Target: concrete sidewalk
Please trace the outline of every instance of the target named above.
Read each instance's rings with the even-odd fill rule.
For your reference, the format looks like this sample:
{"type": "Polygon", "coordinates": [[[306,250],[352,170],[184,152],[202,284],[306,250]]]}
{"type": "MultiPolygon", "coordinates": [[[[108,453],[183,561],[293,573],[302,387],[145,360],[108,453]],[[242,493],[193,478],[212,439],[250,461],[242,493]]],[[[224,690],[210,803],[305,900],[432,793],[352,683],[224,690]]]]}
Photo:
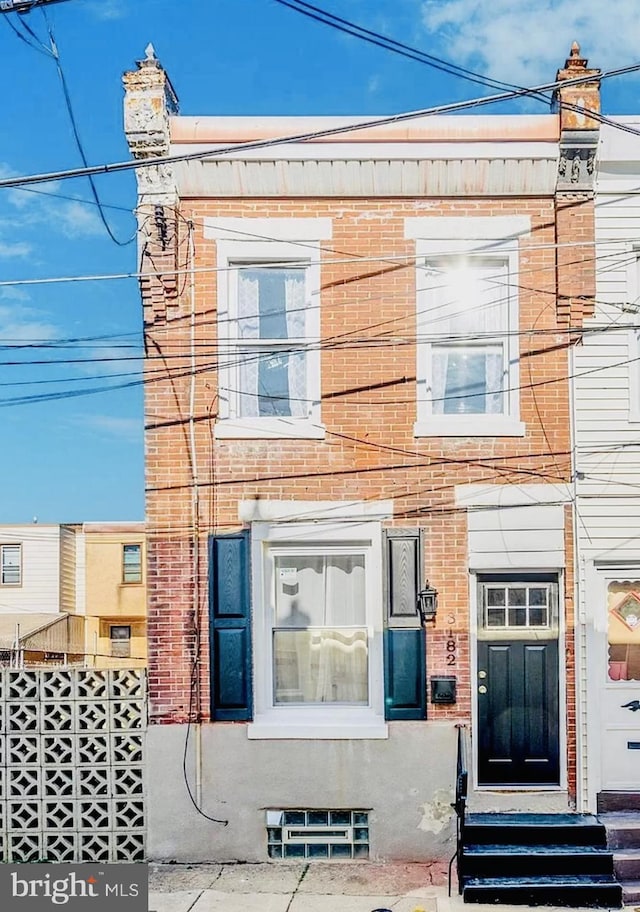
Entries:
{"type": "MultiPolygon", "coordinates": [[[[149,912],[372,912],[377,909],[389,909],[395,912],[449,912],[446,882],[446,866],[433,864],[320,863],[161,865],[152,863],[149,867],[149,912]]],[[[453,903],[460,902],[456,894],[453,903]]]]}
{"type": "MultiPolygon", "coordinates": [[[[314,863],[286,863],[165,865],[149,864],[149,912],[373,912],[378,909],[400,912],[495,912],[496,905],[463,904],[454,885],[452,898],[448,896],[445,864],[314,863]]],[[[521,912],[528,907],[499,905],[500,912],[521,912]]],[[[556,907],[546,907],[544,912],[551,912],[556,907]]]]}

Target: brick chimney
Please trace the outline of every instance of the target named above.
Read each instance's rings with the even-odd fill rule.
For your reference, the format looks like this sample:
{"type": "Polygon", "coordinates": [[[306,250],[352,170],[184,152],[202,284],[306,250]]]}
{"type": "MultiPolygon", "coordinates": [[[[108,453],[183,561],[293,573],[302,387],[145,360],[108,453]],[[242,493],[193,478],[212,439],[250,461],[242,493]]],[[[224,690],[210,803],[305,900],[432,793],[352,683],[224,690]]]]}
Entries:
{"type": "MultiPolygon", "coordinates": [[[[177,298],[176,260],[178,239],[177,220],[178,195],[173,166],[169,163],[145,164],[135,171],[138,189],[137,217],[138,221],[138,245],[141,258],[141,289],[145,311],[145,320],[152,321],[165,318],[167,305],[177,298]]],[[[137,70],[124,72],[124,130],[133,158],[148,162],[170,153],[170,117],[178,113],[178,99],[169,79],[155,53],[153,45],[149,44],[145,50],[145,58],[136,62],[137,70]]]]}
{"type": "Polygon", "coordinates": [[[585,318],[593,313],[595,296],[594,201],[596,158],[599,136],[599,121],[589,116],[588,111],[600,113],[600,70],[587,68],[587,59],[581,56],[579,43],[574,42],[564,68],[557,71],[556,80],[562,83],[577,79],[585,80],[575,84],[560,85],[554,94],[554,101],[559,105],[560,135],[556,189],[557,275],[558,285],[557,314],[559,325],[579,327],[585,318]]]}
{"type": "Polygon", "coordinates": [[[597,120],[590,118],[586,113],[568,108],[567,104],[599,113],[601,108],[600,97],[600,80],[601,70],[587,68],[588,60],[580,55],[580,45],[574,41],[564,68],[557,71],[556,82],[562,82],[577,79],[584,79],[579,84],[560,86],[554,94],[554,100],[560,104],[560,122],[561,130],[598,130],[599,125],[597,120]]]}

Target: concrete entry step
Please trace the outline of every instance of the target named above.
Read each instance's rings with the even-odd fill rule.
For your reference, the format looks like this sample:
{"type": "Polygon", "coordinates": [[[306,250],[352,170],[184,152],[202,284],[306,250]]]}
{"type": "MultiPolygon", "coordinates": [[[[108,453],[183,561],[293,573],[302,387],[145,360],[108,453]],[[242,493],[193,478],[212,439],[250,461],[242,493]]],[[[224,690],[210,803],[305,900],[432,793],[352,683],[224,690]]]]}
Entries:
{"type": "Polygon", "coordinates": [[[597,813],[636,812],[640,813],[640,792],[620,791],[604,791],[597,794],[597,813]]]}

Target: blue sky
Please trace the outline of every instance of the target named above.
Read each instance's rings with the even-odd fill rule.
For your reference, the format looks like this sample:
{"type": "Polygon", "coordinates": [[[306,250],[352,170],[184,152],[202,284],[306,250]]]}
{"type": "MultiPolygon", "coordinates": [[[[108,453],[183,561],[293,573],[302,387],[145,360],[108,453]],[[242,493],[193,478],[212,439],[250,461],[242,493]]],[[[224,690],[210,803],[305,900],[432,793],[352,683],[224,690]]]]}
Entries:
{"type": "MultiPolygon", "coordinates": [[[[117,247],[107,235],[94,205],[86,179],[34,186],[40,193],[0,189],[0,407],[3,427],[0,466],[3,479],[0,522],[67,522],[140,519],[144,517],[142,407],[139,371],[141,312],[136,280],[118,279],[68,283],[10,284],[41,278],[131,273],[136,269],[135,243],[117,247]]],[[[385,114],[411,110],[487,94],[480,88],[317,24],[270,0],[69,0],[47,8],[86,155],[91,164],[129,159],[122,129],[122,72],[133,67],[151,40],[180,98],[181,112],[186,115],[385,114]]],[[[536,0],[316,0],[321,7],[418,48],[501,80],[527,85],[551,81],[575,38],[592,65],[606,69],[640,62],[640,24],[636,0],[618,0],[614,11],[600,0],[536,0]]],[[[4,86],[0,154],[0,176],[25,175],[78,167],[80,163],[55,63],[23,28],[25,24],[47,45],[47,24],[41,10],[25,16],[0,15],[0,77],[4,86]]],[[[123,242],[134,236],[135,181],[131,173],[98,177],[97,186],[112,232],[123,242]]],[[[605,114],[637,112],[640,79],[627,76],[605,82],[602,95],[605,114]]]]}

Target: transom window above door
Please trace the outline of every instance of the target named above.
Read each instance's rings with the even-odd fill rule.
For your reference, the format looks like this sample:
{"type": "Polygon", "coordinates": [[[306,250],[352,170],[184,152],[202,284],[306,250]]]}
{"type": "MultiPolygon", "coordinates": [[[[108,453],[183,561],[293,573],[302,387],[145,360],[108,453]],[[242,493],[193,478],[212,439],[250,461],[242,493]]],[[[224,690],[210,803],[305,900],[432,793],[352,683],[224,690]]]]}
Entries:
{"type": "Polygon", "coordinates": [[[553,573],[531,573],[484,573],[478,575],[478,636],[482,639],[493,640],[557,638],[559,625],[558,576],[553,573]]]}
{"type": "Polygon", "coordinates": [[[484,608],[485,626],[489,628],[525,627],[536,628],[548,628],[550,624],[550,613],[551,603],[549,584],[522,584],[515,583],[505,585],[485,584],[485,601],[484,608]]]}

